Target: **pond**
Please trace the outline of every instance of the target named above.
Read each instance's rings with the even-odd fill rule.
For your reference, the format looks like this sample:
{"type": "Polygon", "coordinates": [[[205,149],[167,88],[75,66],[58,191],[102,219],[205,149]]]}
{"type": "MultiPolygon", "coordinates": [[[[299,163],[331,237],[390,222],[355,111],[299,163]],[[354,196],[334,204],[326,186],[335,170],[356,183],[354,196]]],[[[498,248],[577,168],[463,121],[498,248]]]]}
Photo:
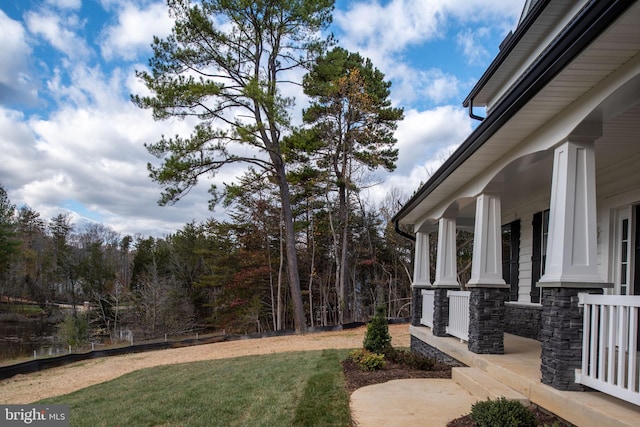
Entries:
{"type": "Polygon", "coordinates": [[[33,358],[35,350],[37,357],[48,356],[65,353],[64,345],[56,342],[55,338],[56,332],[56,326],[48,322],[37,320],[27,320],[23,321],[0,321],[0,362],[15,359],[33,358]]]}

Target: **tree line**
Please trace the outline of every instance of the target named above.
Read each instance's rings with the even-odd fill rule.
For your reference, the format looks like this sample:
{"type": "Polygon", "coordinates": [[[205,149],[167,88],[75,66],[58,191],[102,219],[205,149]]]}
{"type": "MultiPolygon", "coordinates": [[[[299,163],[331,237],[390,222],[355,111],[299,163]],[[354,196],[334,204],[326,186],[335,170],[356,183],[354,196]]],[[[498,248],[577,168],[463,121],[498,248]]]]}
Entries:
{"type": "MultiPolygon", "coordinates": [[[[115,339],[124,324],[140,339],[187,332],[196,327],[223,330],[232,333],[250,333],[295,328],[294,314],[285,271],[282,216],[275,184],[249,173],[224,200],[230,210],[230,221],[220,221],[213,219],[185,224],[183,228],[163,238],[121,235],[104,225],[92,222],[78,228],[65,213],[46,220],[28,206],[17,207],[12,205],[5,190],[0,185],[0,294],[5,302],[34,302],[50,315],[55,315],[57,304],[66,303],[75,307],[87,303],[91,306],[91,323],[94,335],[115,339]]],[[[312,203],[300,187],[293,192],[297,246],[306,324],[314,327],[366,320],[381,305],[390,317],[409,316],[411,243],[400,238],[388,223],[397,202],[390,196],[377,207],[361,201],[350,213],[347,263],[349,272],[344,292],[336,278],[340,263],[331,224],[331,214],[322,200],[312,203]]]]}

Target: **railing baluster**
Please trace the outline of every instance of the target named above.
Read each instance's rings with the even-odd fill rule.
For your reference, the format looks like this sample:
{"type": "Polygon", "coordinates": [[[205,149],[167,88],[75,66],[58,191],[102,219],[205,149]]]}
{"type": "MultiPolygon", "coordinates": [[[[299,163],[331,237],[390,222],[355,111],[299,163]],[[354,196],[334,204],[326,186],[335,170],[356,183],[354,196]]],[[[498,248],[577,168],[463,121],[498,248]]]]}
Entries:
{"type": "Polygon", "coordinates": [[[628,334],[628,317],[627,313],[628,307],[622,306],[618,308],[618,321],[617,336],[618,346],[617,350],[618,354],[618,358],[616,366],[617,374],[617,379],[616,384],[620,387],[625,387],[626,367],[625,360],[627,349],[626,345],[628,341],[627,332],[628,334]]]}
{"type": "Polygon", "coordinates": [[[464,341],[468,341],[469,319],[469,307],[470,291],[448,291],[447,295],[449,298],[449,323],[447,329],[446,328],[447,333],[464,341]]]}
{"type": "Polygon", "coordinates": [[[421,324],[425,325],[429,327],[433,327],[434,298],[434,290],[422,290],[422,297],[423,299],[421,324]]]}
{"type": "Polygon", "coordinates": [[[607,335],[608,333],[608,345],[607,358],[606,360],[608,365],[607,368],[607,383],[614,384],[615,356],[615,350],[616,338],[615,333],[617,329],[616,326],[617,313],[616,306],[609,306],[609,321],[607,335]]]}
{"type": "Polygon", "coordinates": [[[590,331],[597,330],[596,313],[596,308],[591,304],[587,304],[585,307],[585,314],[583,321],[584,328],[583,337],[583,355],[582,370],[588,375],[594,377],[597,372],[597,367],[595,364],[596,358],[597,344],[596,335],[592,338],[590,331]]]}
{"type": "Polygon", "coordinates": [[[600,316],[601,324],[599,330],[598,367],[598,378],[601,382],[605,380],[606,351],[607,334],[608,330],[608,308],[603,304],[599,304],[600,312],[600,316]]]}
{"type": "Polygon", "coordinates": [[[637,359],[638,361],[637,352],[638,322],[638,307],[629,307],[629,327],[628,344],[629,352],[628,350],[627,388],[632,391],[637,391],[637,359]]]}
{"type": "Polygon", "coordinates": [[[583,352],[582,371],[576,374],[577,382],[640,406],[640,385],[638,353],[638,325],[640,314],[640,296],[621,296],[580,294],[580,304],[584,307],[583,330],[583,352]]]}

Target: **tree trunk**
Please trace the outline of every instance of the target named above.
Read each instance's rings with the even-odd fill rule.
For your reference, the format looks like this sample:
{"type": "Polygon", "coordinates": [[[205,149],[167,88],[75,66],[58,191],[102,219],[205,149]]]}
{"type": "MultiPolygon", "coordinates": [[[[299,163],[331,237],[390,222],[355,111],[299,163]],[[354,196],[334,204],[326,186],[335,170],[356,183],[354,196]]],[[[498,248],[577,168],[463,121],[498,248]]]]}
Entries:
{"type": "Polygon", "coordinates": [[[276,326],[276,330],[281,330],[283,317],[282,310],[282,286],[283,270],[283,266],[285,255],[283,249],[282,222],[282,211],[281,213],[281,219],[279,223],[279,265],[277,285],[277,293],[276,326]]]}
{"type": "Polygon", "coordinates": [[[311,256],[309,282],[308,288],[309,294],[309,302],[310,324],[313,329],[315,326],[314,312],[313,299],[313,288],[312,288],[315,271],[315,241],[313,225],[313,216],[311,216],[310,221],[310,226],[311,232],[307,234],[311,236],[308,239],[308,245],[311,249],[311,256]]]}
{"type": "Polygon", "coordinates": [[[283,219],[285,231],[285,246],[287,262],[287,272],[290,289],[291,298],[294,311],[294,321],[296,333],[306,333],[306,322],[301,292],[298,265],[295,235],[293,223],[293,216],[290,201],[289,185],[286,179],[285,169],[281,159],[277,156],[272,154],[272,158],[274,162],[281,198],[283,219]]]}
{"type": "MultiPolygon", "coordinates": [[[[272,322],[273,330],[278,330],[278,324],[277,320],[276,309],[280,310],[279,301],[279,291],[278,294],[278,304],[276,301],[276,297],[274,291],[273,274],[272,270],[270,245],[269,240],[269,234],[267,229],[265,236],[265,241],[267,253],[267,261],[269,268],[269,279],[271,302],[271,310],[272,322]]],[[[278,277],[278,292],[280,288],[280,274],[278,277]]]]}
{"type": "Polygon", "coordinates": [[[331,204],[328,186],[325,195],[326,196],[328,217],[333,243],[334,243],[333,248],[336,268],[335,275],[335,282],[334,282],[336,297],[337,323],[342,323],[343,315],[343,303],[340,273],[342,272],[341,263],[342,258],[340,250],[340,241],[338,233],[336,231],[336,227],[333,220],[333,214],[331,208],[331,204]]]}

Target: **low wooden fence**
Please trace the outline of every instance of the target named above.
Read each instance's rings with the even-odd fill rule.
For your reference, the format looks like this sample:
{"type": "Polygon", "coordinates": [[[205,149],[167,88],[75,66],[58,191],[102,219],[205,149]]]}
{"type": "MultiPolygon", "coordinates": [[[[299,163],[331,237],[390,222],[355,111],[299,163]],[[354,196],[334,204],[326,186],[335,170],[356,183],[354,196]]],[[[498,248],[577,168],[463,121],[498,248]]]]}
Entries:
{"type": "Polygon", "coordinates": [[[422,315],[420,323],[424,325],[433,328],[434,299],[434,294],[436,293],[432,290],[422,290],[422,315]]]}
{"type": "Polygon", "coordinates": [[[468,341],[469,321],[469,311],[470,291],[448,291],[447,295],[449,299],[449,322],[446,331],[449,334],[458,338],[463,341],[468,341]]]}
{"type": "Polygon", "coordinates": [[[638,340],[639,313],[640,307],[640,296],[602,295],[588,294],[579,294],[579,303],[584,307],[583,326],[582,367],[576,373],[576,382],[640,406],[640,390],[638,340]]]}

